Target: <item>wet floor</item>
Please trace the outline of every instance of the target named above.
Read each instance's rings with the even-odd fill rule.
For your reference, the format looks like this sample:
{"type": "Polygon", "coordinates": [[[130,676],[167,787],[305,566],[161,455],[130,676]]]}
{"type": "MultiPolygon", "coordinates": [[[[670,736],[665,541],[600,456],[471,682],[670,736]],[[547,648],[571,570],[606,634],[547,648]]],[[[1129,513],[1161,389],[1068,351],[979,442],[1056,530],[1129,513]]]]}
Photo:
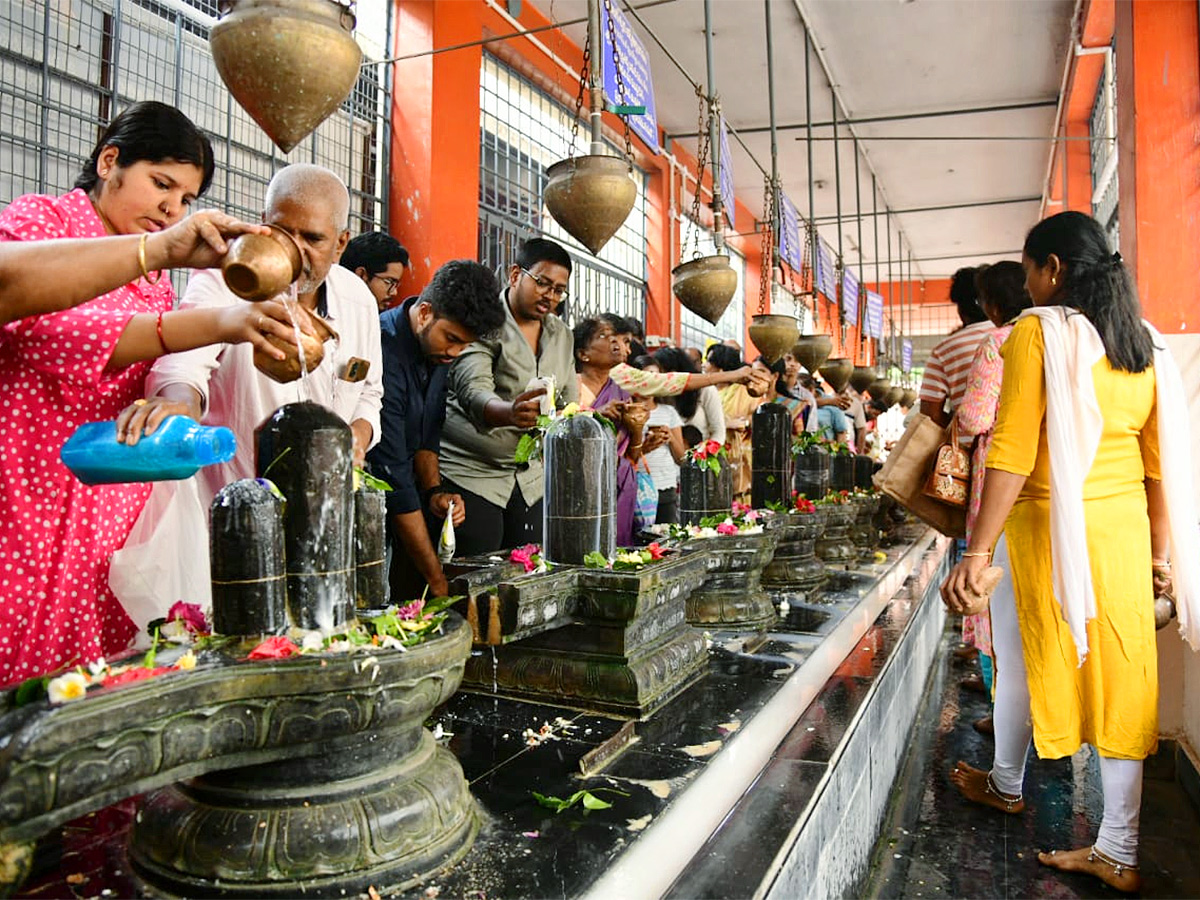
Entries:
{"type": "MultiPolygon", "coordinates": [[[[949,651],[954,639],[947,633],[943,658],[931,676],[931,701],[914,727],[911,754],[894,795],[890,821],[886,822],[865,896],[884,898],[1018,898],[1022,897],[1105,898],[1125,896],[1090,877],[1056,872],[1037,863],[1037,850],[1091,845],[1102,813],[1099,771],[1094,753],[1087,747],[1072,759],[1041,761],[1032,752],[1025,783],[1026,811],[1014,817],[966,802],[946,777],[957,759],[986,770],[991,765],[992,739],[976,732],[970,724],[989,712],[985,695],[963,689],[958,682],[978,665],[954,660],[949,651]]],[[[1200,898],[1200,819],[1175,778],[1174,745],[1165,741],[1158,754],[1147,761],[1141,820],[1142,897],[1200,898]]]]}

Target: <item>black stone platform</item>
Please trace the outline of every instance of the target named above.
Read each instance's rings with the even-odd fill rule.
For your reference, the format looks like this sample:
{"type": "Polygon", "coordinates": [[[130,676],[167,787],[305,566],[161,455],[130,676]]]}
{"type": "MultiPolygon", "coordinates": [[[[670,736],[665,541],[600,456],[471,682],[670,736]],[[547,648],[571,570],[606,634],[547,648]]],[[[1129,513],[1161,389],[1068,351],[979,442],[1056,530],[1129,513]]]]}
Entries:
{"type": "MultiPolygon", "coordinates": [[[[859,777],[858,763],[842,766],[846,742],[865,726],[862,717],[894,664],[895,651],[917,635],[910,624],[921,610],[930,610],[925,594],[935,575],[942,545],[925,528],[910,528],[906,542],[889,549],[887,562],[841,573],[828,584],[825,603],[790,606],[762,643],[745,632],[713,632],[706,678],[692,684],[647,722],[629,723],[552,706],[460,693],[434,713],[430,725],[461,763],[484,820],[474,847],[462,862],[425,880],[409,896],[493,897],[594,896],[748,896],[778,873],[799,839],[794,832],[836,797],[821,789],[841,773],[859,777]],[[567,798],[584,788],[613,806],[588,812],[578,805],[558,814],[538,804],[531,793],[567,798]],[[633,730],[634,742],[596,775],[582,775],[581,761],[603,753],[624,728],[633,730]],[[526,738],[544,727],[551,737],[526,738]]],[[[121,839],[84,839],[76,824],[57,845],[45,848],[53,871],[29,885],[29,896],[57,896],[108,888],[123,896],[133,894],[121,839]],[[65,877],[77,874],[79,883],[68,887],[65,877]]],[[[479,663],[490,665],[490,647],[473,650],[479,663]]],[[[870,726],[882,728],[880,706],[870,726]]]]}

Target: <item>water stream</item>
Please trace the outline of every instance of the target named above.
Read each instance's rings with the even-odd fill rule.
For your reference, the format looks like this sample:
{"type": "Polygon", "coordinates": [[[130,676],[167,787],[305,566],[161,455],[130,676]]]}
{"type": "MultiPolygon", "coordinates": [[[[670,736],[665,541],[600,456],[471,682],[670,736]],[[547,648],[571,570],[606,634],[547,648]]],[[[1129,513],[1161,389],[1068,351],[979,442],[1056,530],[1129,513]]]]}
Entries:
{"type": "Polygon", "coordinates": [[[300,383],[298,387],[300,400],[311,400],[308,383],[308,368],[303,346],[301,331],[297,317],[297,312],[299,305],[296,283],[292,283],[289,288],[287,297],[283,301],[292,323],[297,346],[297,352],[300,365],[300,383]]]}

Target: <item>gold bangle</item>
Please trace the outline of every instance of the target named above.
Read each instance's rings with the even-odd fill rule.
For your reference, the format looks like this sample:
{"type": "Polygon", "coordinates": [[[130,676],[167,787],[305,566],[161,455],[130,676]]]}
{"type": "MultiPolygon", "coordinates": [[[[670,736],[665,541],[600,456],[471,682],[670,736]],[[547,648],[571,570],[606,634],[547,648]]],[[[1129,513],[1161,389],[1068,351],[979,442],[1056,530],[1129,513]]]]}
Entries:
{"type": "Polygon", "coordinates": [[[146,252],[146,245],[148,233],[143,232],[140,238],[138,246],[138,260],[141,276],[150,284],[156,284],[161,277],[161,272],[156,272],[155,277],[151,278],[151,274],[147,267],[146,252]]]}
{"type": "Polygon", "coordinates": [[[977,552],[965,552],[961,554],[961,558],[974,557],[989,557],[992,555],[991,551],[981,551],[977,552]]]}

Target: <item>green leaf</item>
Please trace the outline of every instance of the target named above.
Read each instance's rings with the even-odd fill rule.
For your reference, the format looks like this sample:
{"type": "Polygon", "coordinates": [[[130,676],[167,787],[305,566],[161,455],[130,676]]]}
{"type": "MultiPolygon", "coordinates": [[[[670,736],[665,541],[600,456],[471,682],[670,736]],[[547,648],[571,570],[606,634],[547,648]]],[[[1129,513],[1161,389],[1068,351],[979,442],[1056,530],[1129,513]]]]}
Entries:
{"type": "Polygon", "coordinates": [[[583,559],[585,567],[590,568],[608,568],[608,559],[604,554],[598,551],[592,551],[585,555],[583,559]]]}
{"type": "Polygon", "coordinates": [[[582,803],[585,808],[591,810],[595,810],[611,808],[613,804],[597,797],[593,794],[587,791],[582,791],[582,803]]]}
{"type": "Polygon", "coordinates": [[[451,607],[458,602],[466,597],[463,595],[455,595],[451,596],[437,597],[427,601],[423,609],[423,615],[433,616],[451,607]]]}
{"type": "Polygon", "coordinates": [[[359,482],[369,487],[379,491],[388,492],[393,490],[392,486],[387,482],[369,473],[364,469],[356,467],[354,470],[355,480],[355,489],[357,490],[359,482]]]}
{"type": "Polygon", "coordinates": [[[35,677],[22,682],[14,689],[14,706],[18,707],[32,703],[42,699],[47,695],[48,677],[35,677]]]}
{"type": "Polygon", "coordinates": [[[152,644],[143,659],[143,666],[146,668],[154,668],[156,660],[158,646],[160,639],[160,632],[158,628],[154,628],[152,644]]]}
{"type": "Polygon", "coordinates": [[[527,463],[540,452],[541,434],[536,435],[527,431],[521,435],[514,453],[514,463],[521,464],[527,463]]]}
{"type": "Polygon", "coordinates": [[[770,474],[767,478],[767,483],[772,485],[776,483],[776,476],[770,474]]]}

